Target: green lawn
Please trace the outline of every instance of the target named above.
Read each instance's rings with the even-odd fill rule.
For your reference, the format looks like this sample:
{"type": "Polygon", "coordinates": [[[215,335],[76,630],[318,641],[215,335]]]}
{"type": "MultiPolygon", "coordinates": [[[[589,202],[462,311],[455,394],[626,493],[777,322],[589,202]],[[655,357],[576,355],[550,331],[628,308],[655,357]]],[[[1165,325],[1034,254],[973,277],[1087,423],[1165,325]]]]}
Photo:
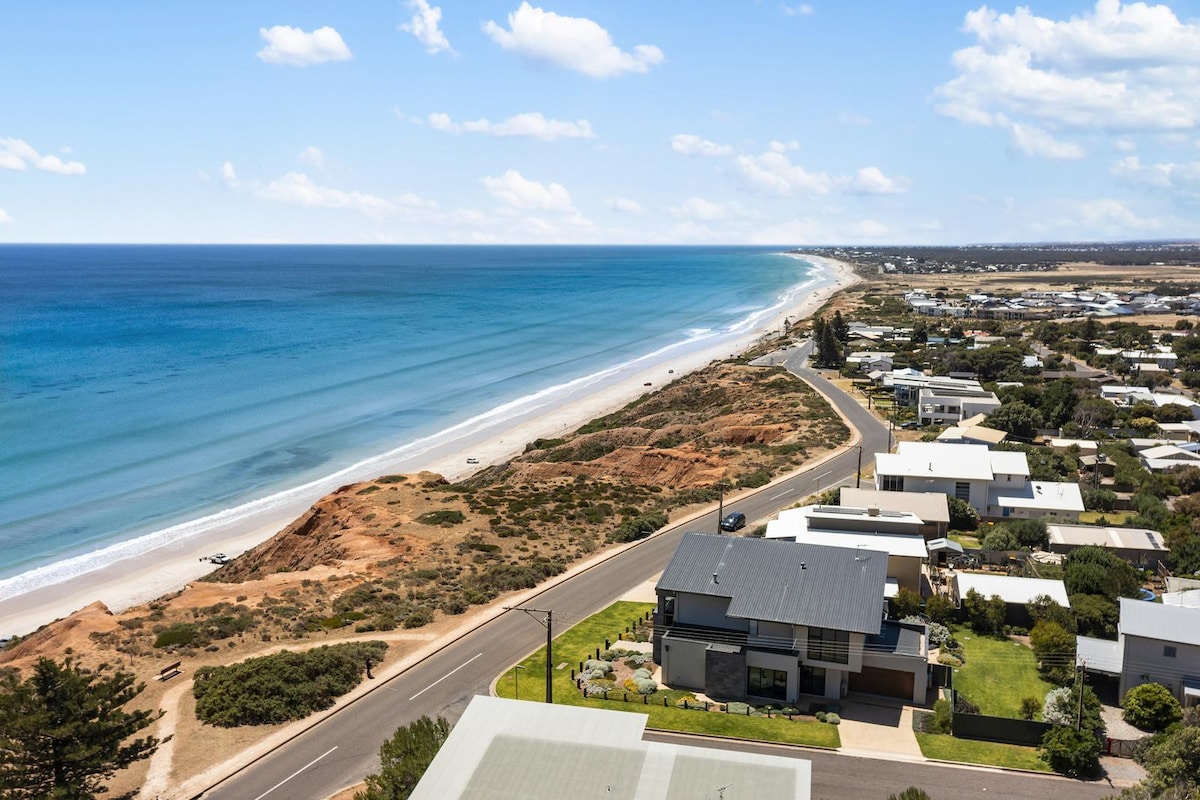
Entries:
{"type": "Polygon", "coordinates": [[[924,757],[950,761],[1047,772],[1052,771],[1046,763],[1039,758],[1038,748],[962,739],[948,735],[916,733],[916,737],[924,757]]]}
{"type": "Polygon", "coordinates": [[[954,635],[964,645],[965,665],[954,671],[953,684],[956,690],[978,705],[982,714],[1013,718],[1019,718],[1021,698],[1036,697],[1040,703],[1055,685],[1043,679],[1037,671],[1035,658],[1031,649],[1010,639],[981,636],[972,632],[967,628],[959,628],[954,635]]]}
{"type": "MultiPolygon", "coordinates": [[[[553,643],[553,666],[567,665],[553,671],[554,703],[644,713],[649,716],[647,726],[651,728],[832,748],[841,746],[837,727],[808,718],[790,720],[780,717],[771,719],[674,708],[675,701],[689,693],[681,691],[660,691],[646,700],[635,694],[628,695],[630,701],[583,698],[571,679],[571,668],[577,668],[579,662],[594,657],[596,647],[602,648],[606,637],[616,646],[616,635],[634,620],[653,609],[653,604],[622,601],[579,623],[557,636],[553,643]],[[664,696],[668,705],[663,707],[664,696]]],[[[520,699],[539,702],[545,699],[545,648],[541,648],[522,662],[518,677],[511,668],[496,680],[496,691],[499,696],[513,698],[515,687],[519,684],[520,699]]]]}

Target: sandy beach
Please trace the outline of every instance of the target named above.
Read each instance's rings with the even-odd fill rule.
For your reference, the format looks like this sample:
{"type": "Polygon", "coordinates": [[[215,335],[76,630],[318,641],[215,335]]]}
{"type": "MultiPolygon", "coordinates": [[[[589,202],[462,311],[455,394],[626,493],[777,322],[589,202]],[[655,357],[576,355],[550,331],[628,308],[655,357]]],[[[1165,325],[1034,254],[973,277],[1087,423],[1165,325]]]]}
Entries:
{"type": "Polygon", "coordinates": [[[470,423],[416,455],[385,454],[338,473],[326,481],[299,488],[289,502],[240,515],[234,520],[209,520],[202,537],[181,535],[177,541],[79,575],[69,582],[41,587],[0,601],[0,637],[25,634],[98,601],[116,612],[178,590],[215,568],[206,558],[219,552],[231,558],[270,538],[335,487],[384,475],[432,471],[456,481],[490,464],[500,463],[521,452],[533,439],[559,436],[592,419],[614,411],[637,397],[714,361],[745,350],[770,331],[781,331],[785,318],[795,321],[812,315],[833,294],[859,281],[849,264],[822,257],[803,256],[821,271],[816,282],[792,303],[784,304],[762,319],[760,325],[735,337],[646,357],[631,368],[570,390],[541,404],[533,401],[523,413],[490,423],[485,417],[470,423]]]}

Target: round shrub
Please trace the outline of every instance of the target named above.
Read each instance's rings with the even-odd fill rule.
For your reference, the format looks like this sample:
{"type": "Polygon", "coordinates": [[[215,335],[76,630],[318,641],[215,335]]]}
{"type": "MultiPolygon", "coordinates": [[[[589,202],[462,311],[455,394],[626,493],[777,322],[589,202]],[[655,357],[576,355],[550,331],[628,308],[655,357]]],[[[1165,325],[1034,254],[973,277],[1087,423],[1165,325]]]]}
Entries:
{"type": "Polygon", "coordinates": [[[740,702],[732,702],[727,704],[726,711],[731,714],[743,715],[743,716],[747,715],[750,708],[748,704],[740,702]]]}
{"type": "Polygon", "coordinates": [[[633,673],[633,677],[636,679],[640,678],[645,679],[651,678],[652,674],[650,670],[643,668],[639,668],[633,673]]]}
{"type": "Polygon", "coordinates": [[[1125,696],[1123,716],[1124,720],[1141,729],[1155,731],[1163,730],[1169,725],[1180,720],[1182,712],[1179,702],[1165,686],[1157,683],[1145,683],[1130,689],[1125,696]]]}
{"type": "Polygon", "coordinates": [[[931,647],[940,648],[951,640],[952,636],[948,627],[938,623],[930,623],[928,632],[929,644],[931,647]]]}
{"type": "Polygon", "coordinates": [[[658,685],[652,678],[638,678],[636,677],[632,679],[639,694],[646,695],[654,694],[658,689],[658,685]]]}
{"type": "Polygon", "coordinates": [[[835,713],[827,713],[824,720],[827,724],[836,725],[840,725],[840,718],[839,714],[835,713]]]}
{"type": "Polygon", "coordinates": [[[817,720],[821,722],[825,722],[828,714],[824,711],[818,711],[816,715],[817,720]]]}
{"type": "Polygon", "coordinates": [[[589,659],[584,662],[584,671],[589,672],[593,672],[599,670],[606,674],[613,672],[613,665],[610,661],[593,659],[589,659]]]}

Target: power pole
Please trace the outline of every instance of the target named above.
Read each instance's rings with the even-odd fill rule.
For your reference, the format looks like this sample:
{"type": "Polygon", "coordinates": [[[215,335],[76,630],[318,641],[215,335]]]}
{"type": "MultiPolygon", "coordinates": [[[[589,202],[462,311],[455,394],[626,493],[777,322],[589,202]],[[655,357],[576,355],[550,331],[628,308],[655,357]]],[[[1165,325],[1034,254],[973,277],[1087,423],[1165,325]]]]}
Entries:
{"type": "Polygon", "coordinates": [[[552,673],[553,669],[552,644],[552,610],[517,607],[503,607],[505,611],[517,610],[525,613],[540,624],[546,629],[546,656],[545,677],[546,683],[545,690],[546,704],[553,704],[552,673]],[[533,614],[545,614],[544,620],[538,618],[533,614]]]}
{"type": "Polygon", "coordinates": [[[862,445],[857,446],[858,453],[856,479],[856,489],[860,488],[861,484],[862,445]]]}
{"type": "Polygon", "coordinates": [[[719,505],[717,519],[717,535],[721,535],[723,531],[722,530],[720,524],[723,517],[723,500],[724,484],[722,483],[718,485],[719,493],[719,505]]]}

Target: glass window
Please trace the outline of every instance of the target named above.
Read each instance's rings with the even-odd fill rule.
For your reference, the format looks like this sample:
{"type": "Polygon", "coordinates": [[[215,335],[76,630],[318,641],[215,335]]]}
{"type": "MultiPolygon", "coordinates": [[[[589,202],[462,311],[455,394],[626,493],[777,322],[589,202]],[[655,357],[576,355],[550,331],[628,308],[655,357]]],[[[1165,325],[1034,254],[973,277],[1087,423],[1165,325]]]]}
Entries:
{"type": "Polygon", "coordinates": [[[747,674],[747,694],[753,696],[781,700],[787,700],[787,672],[759,667],[749,667],[747,674]]]}
{"type": "Polygon", "coordinates": [[[1168,657],[1172,658],[1176,657],[1177,653],[1177,648],[1174,646],[1164,646],[1163,651],[1164,657],[1168,657]]]}
{"type": "Polygon", "coordinates": [[[845,631],[817,628],[808,628],[808,638],[807,659],[844,664],[848,663],[849,633],[845,631]]]}
{"type": "Polygon", "coordinates": [[[958,499],[965,501],[969,501],[970,497],[970,486],[968,482],[962,481],[955,482],[954,496],[958,499]]]}
{"type": "Polygon", "coordinates": [[[903,480],[903,476],[885,475],[881,477],[881,490],[886,491],[891,491],[900,492],[904,491],[903,480]]]}

